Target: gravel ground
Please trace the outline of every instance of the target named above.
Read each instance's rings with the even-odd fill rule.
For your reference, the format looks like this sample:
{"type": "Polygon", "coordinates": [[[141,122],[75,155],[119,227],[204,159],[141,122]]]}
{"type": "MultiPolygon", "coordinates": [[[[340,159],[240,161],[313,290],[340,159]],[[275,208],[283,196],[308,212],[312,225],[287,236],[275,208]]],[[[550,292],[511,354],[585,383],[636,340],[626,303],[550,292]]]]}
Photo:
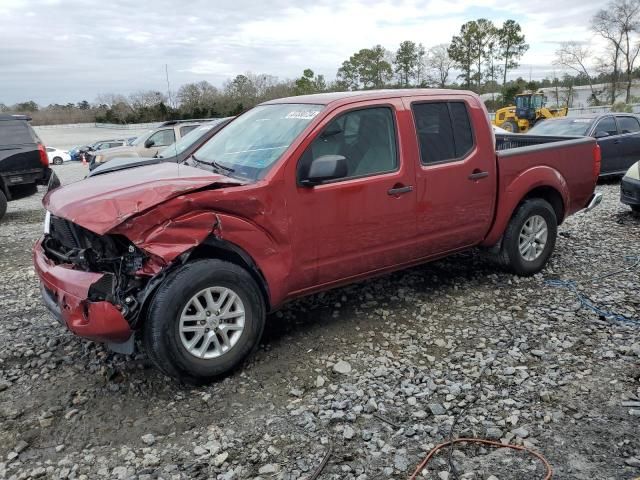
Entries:
{"type": "MultiPolygon", "coordinates": [[[[128,357],[108,352],[101,346],[73,337],[49,317],[40,301],[29,251],[42,228],[41,194],[11,204],[0,230],[0,478],[155,479],[312,479],[325,456],[329,457],[318,479],[368,479],[407,478],[432,447],[447,439],[455,418],[455,436],[481,437],[534,448],[547,458],[557,479],[636,479],[640,474],[640,324],[604,318],[582,307],[571,292],[544,284],[547,279],[574,280],[597,306],[630,317],[640,317],[639,271],[624,255],[640,254],[640,220],[618,201],[618,183],[610,182],[597,186],[606,198],[596,211],[571,217],[561,228],[556,251],[544,273],[523,280],[498,270],[481,253],[471,252],[295,302],[270,317],[260,349],[238,372],[208,387],[188,388],[168,380],[151,367],[144,353],[128,357]],[[625,268],[622,272],[599,280],[594,277],[625,268]]],[[[451,464],[461,479],[543,479],[543,465],[523,452],[464,445],[451,453],[451,464]]],[[[453,479],[446,451],[437,455],[422,478],[453,479]]],[[[84,176],[81,164],[56,167],[64,183],[84,176]]]]}

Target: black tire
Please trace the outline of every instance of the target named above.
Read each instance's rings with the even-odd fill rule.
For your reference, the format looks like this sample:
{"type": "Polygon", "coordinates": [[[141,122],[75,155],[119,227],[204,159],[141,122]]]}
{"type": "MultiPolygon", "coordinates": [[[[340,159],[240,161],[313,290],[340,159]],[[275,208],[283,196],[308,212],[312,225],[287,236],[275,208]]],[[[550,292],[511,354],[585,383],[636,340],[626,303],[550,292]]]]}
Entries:
{"type": "Polygon", "coordinates": [[[246,270],[234,264],[220,260],[206,259],[185,264],[172,273],[158,288],[151,303],[143,329],[143,343],[150,358],[162,372],[183,382],[196,385],[210,382],[232,371],[242,363],[256,348],[263,332],[266,314],[264,299],[257,284],[246,270]],[[199,292],[210,287],[222,287],[230,289],[237,294],[244,307],[244,328],[234,345],[226,352],[215,358],[207,359],[197,358],[188,351],[180,337],[179,327],[181,314],[191,299],[199,292]]]}
{"type": "MultiPolygon", "coordinates": [[[[632,211],[637,214],[640,214],[640,205],[632,205],[630,206],[632,211]]],[[[1,214],[0,217],[1,219],[1,214]]]]}
{"type": "Polygon", "coordinates": [[[56,165],[62,165],[63,163],[63,161],[61,157],[54,157],[53,160],[53,164],[56,165]]]}
{"type": "Polygon", "coordinates": [[[7,198],[2,190],[0,190],[0,218],[1,220],[4,216],[7,210],[7,198]]]}
{"type": "Polygon", "coordinates": [[[500,125],[500,129],[501,128],[511,133],[519,133],[519,128],[517,123],[513,120],[507,120],[500,125]]]}
{"type": "Polygon", "coordinates": [[[501,249],[502,262],[514,273],[521,276],[530,276],[542,270],[546,264],[554,249],[557,235],[557,218],[554,209],[547,201],[537,198],[531,198],[521,203],[512,217],[504,234],[501,249]],[[546,243],[538,256],[531,260],[525,258],[520,252],[520,235],[527,221],[536,216],[542,217],[546,223],[547,233],[546,243]]]}

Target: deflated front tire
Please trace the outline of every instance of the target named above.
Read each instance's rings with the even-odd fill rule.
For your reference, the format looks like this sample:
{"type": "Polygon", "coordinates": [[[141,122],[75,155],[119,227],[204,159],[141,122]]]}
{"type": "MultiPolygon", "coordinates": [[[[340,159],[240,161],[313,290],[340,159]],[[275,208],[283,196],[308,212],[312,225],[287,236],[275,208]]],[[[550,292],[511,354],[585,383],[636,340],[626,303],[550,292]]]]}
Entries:
{"type": "Polygon", "coordinates": [[[237,265],[219,260],[205,259],[188,263],[174,271],[158,289],[152,301],[143,329],[143,341],[148,354],[157,367],[166,374],[186,383],[195,384],[207,383],[233,370],[255,349],[263,332],[266,314],[264,302],[260,290],[249,273],[237,265]]]}

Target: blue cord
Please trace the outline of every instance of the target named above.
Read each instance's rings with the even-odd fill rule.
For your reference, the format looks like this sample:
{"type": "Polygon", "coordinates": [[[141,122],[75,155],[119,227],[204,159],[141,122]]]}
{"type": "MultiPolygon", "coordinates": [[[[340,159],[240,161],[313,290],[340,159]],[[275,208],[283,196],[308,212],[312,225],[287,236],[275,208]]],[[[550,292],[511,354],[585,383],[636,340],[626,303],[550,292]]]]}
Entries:
{"type": "Polygon", "coordinates": [[[594,304],[591,300],[578,290],[577,285],[575,281],[568,281],[556,279],[546,280],[544,284],[554,288],[559,288],[568,290],[574,293],[580,302],[581,306],[585,307],[594,312],[601,317],[612,319],[622,323],[633,324],[640,324],[640,319],[629,317],[609,311],[603,309],[594,304]]]}

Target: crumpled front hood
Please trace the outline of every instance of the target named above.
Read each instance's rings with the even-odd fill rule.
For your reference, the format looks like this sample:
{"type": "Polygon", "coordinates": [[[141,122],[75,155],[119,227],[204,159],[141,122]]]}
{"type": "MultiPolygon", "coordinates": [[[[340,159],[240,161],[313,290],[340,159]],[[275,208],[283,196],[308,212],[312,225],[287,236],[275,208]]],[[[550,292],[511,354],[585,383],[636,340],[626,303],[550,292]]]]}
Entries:
{"type": "Polygon", "coordinates": [[[193,167],[172,163],[161,164],[137,168],[134,172],[126,170],[93,177],[55,189],[44,196],[43,206],[54,215],[68,220],[98,234],[104,234],[129,218],[164,202],[185,193],[207,187],[242,185],[241,181],[193,167]]]}

